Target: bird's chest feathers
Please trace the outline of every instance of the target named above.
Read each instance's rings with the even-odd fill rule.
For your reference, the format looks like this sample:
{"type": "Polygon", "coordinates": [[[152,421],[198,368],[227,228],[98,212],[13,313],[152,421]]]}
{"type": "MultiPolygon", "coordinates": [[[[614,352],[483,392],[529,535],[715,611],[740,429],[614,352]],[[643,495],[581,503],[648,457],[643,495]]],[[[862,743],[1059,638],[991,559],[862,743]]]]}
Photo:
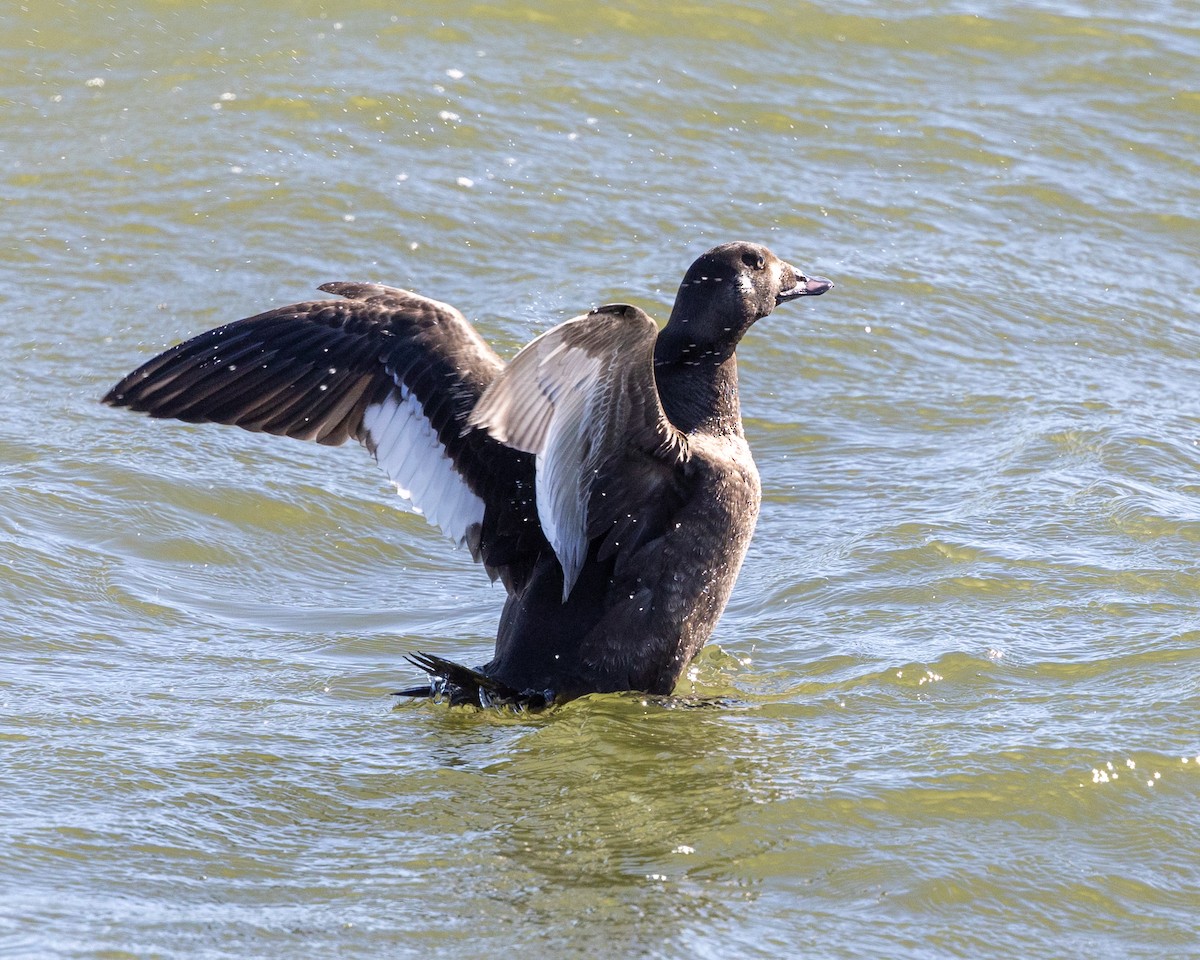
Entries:
{"type": "Polygon", "coordinates": [[[738,435],[715,436],[700,434],[689,438],[690,459],[687,468],[694,478],[698,491],[691,501],[698,522],[707,527],[723,531],[727,537],[740,542],[744,551],[754,528],[761,500],[761,485],[758,471],[745,438],[738,435]]]}

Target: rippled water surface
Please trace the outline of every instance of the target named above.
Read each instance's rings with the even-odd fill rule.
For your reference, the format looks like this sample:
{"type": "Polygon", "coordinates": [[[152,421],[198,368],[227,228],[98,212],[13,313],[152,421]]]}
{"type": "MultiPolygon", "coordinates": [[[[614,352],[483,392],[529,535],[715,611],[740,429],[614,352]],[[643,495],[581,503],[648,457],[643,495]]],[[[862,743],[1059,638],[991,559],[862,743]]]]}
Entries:
{"type": "Polygon", "coordinates": [[[654,0],[604,4],[11,0],[2,6],[0,305],[0,955],[16,957],[471,956],[1200,957],[1200,177],[1200,13],[1194,3],[758,2],[725,5],[654,0]],[[488,654],[503,593],[394,497],[364,452],[138,418],[95,402],[120,375],[175,340],[348,278],[382,280],[456,303],[505,354],[545,327],[603,301],[630,300],[664,318],[684,269],[703,248],[731,239],[752,239],[838,283],[829,296],[784,307],[750,333],[740,353],[747,431],[764,479],[764,513],[732,605],[679,693],[717,700],[705,708],[596,696],[534,718],[394,703],[388,692],[416,678],[401,656],[414,648],[476,663],[488,654]]]}

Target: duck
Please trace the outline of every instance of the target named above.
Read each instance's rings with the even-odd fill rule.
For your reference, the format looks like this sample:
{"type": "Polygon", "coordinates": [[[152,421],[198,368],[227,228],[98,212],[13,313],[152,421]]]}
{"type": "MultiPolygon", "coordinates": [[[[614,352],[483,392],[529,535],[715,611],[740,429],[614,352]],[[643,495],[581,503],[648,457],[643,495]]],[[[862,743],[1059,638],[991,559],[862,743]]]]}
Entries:
{"type": "Polygon", "coordinates": [[[827,278],[806,275],[758,243],[740,241],[709,248],[688,267],[664,327],[635,305],[611,302],[561,323],[536,337],[506,364],[457,308],[413,292],[374,283],[331,282],[317,288],[328,297],[283,306],[209,330],[170,348],[123,377],[102,399],[103,404],[190,423],[217,423],[329,445],[361,442],[403,497],[505,587],[492,659],[477,668],[418,650],[407,657],[425,679],[395,695],[487,707],[504,704],[535,710],[590,694],[629,692],[670,695],[690,661],[709,639],[729,599],[755,529],[761,501],[760,478],[742,428],[735,349],[751,326],[788,301],[825,294],[834,286],[827,278]]]}

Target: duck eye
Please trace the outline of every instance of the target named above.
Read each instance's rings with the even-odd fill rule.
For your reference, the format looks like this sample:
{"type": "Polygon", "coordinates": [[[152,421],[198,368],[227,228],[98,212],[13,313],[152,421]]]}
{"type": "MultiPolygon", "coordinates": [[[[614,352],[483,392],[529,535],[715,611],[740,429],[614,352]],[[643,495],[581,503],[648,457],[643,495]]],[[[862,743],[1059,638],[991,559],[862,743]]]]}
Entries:
{"type": "Polygon", "coordinates": [[[765,259],[762,255],[758,255],[751,253],[745,253],[742,258],[744,263],[749,267],[756,270],[762,270],[765,266],[765,259]]]}

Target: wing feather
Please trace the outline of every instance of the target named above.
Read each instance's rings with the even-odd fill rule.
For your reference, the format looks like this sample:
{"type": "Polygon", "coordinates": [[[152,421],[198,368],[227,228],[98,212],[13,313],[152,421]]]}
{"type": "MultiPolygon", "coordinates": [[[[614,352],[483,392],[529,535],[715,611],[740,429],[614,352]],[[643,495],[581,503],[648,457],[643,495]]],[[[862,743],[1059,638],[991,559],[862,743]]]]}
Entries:
{"type": "MultiPolygon", "coordinates": [[[[484,428],[494,439],[535,456],[537,511],[543,530],[563,569],[563,600],[567,598],[578,577],[594,535],[589,515],[597,498],[612,488],[629,500],[629,512],[636,510],[637,493],[625,484],[609,484],[607,477],[625,475],[629,458],[654,458],[664,464],[677,464],[687,457],[687,440],[665,417],[657,391],[653,366],[653,351],[657,330],[652,320],[638,308],[621,304],[605,306],[553,328],[527,345],[490,385],[469,417],[469,425],[484,428]]],[[[607,504],[604,513],[621,507],[617,504],[607,504]]]]}
{"type": "Polygon", "coordinates": [[[527,489],[534,483],[534,459],[466,426],[469,413],[503,364],[459,311],[449,305],[406,291],[374,284],[330,283],[320,289],[341,299],[317,300],[289,305],[202,333],[154,357],[119,382],[103,399],[107,404],[191,422],[215,422],[327,444],[340,444],[351,438],[363,442],[398,489],[428,518],[516,589],[545,545],[527,489]]]}

